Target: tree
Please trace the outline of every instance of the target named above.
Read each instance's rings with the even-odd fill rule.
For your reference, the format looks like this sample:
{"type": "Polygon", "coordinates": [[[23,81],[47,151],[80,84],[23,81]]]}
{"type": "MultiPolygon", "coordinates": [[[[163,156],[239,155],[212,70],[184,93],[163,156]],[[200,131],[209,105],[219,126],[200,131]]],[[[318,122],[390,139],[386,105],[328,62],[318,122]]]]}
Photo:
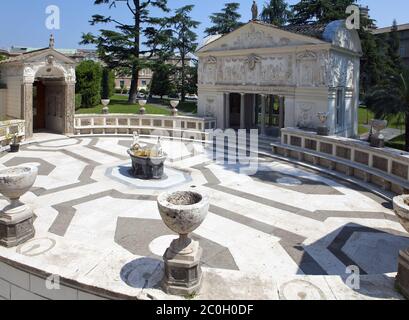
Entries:
{"type": "Polygon", "coordinates": [[[114,74],[110,69],[105,67],[102,71],[102,72],[101,95],[102,99],[110,99],[110,97],[114,94],[115,88],[115,78],[114,74]]]}
{"type": "Polygon", "coordinates": [[[89,60],[90,61],[84,61],[79,64],[76,69],[76,92],[82,95],[82,107],[93,107],[99,104],[101,99],[101,90],[102,70],[101,65],[97,63],[89,60]]]}
{"type": "Polygon", "coordinates": [[[97,45],[98,52],[101,59],[112,69],[118,69],[121,74],[126,74],[131,75],[131,85],[129,93],[129,103],[136,103],[138,90],[139,71],[144,68],[149,67],[149,61],[154,54],[158,52],[169,37],[167,31],[164,27],[164,18],[160,18],[152,17],[150,13],[152,8],[157,8],[164,12],[169,12],[167,5],[167,0],[94,0],[94,5],[109,5],[109,8],[116,8],[117,3],[123,3],[127,8],[133,22],[129,24],[118,20],[110,16],[106,17],[98,14],[92,16],[91,25],[102,24],[114,24],[115,30],[101,29],[98,37],[90,33],[84,34],[81,44],[93,44],[97,45]],[[142,43],[142,35],[146,41],[142,43]],[[142,49],[142,44],[147,49],[142,49]]]}
{"type": "Polygon", "coordinates": [[[8,59],[5,57],[7,56],[5,56],[1,54],[0,55],[0,61],[8,59]]]}
{"type": "Polygon", "coordinates": [[[172,73],[172,66],[168,64],[164,63],[159,63],[154,67],[152,80],[150,84],[150,93],[153,95],[157,95],[161,97],[161,98],[165,95],[169,95],[169,93],[174,91],[175,89],[174,83],[170,80],[172,73]]]}
{"type": "Polygon", "coordinates": [[[188,5],[175,10],[175,16],[169,20],[172,30],[171,47],[178,58],[176,66],[177,74],[180,75],[180,81],[179,85],[180,89],[182,102],[185,101],[188,70],[189,66],[187,63],[189,55],[190,54],[194,53],[198,45],[197,41],[197,35],[193,30],[197,28],[200,24],[200,22],[191,19],[191,12],[195,6],[192,5],[188,5]]]}
{"type": "Polygon", "coordinates": [[[260,17],[261,21],[272,24],[278,26],[282,26],[286,24],[291,16],[291,11],[290,11],[287,3],[283,0],[271,0],[265,3],[262,10],[260,17]]]}
{"type": "Polygon", "coordinates": [[[400,74],[403,66],[401,57],[400,52],[400,39],[398,31],[398,28],[396,20],[394,20],[393,25],[389,34],[386,40],[387,46],[387,62],[386,60],[387,68],[387,72],[391,75],[395,75],[400,74]]]}
{"type": "Polygon", "coordinates": [[[387,118],[399,116],[399,117],[404,118],[405,124],[405,150],[409,152],[409,70],[405,68],[401,74],[390,77],[383,85],[376,86],[368,99],[371,101],[371,108],[374,112],[377,118],[387,118]]]}
{"type": "Polygon", "coordinates": [[[188,69],[187,84],[186,89],[189,94],[197,94],[198,92],[198,85],[197,87],[198,81],[198,63],[199,62],[195,61],[193,66],[189,67],[188,69]]]}
{"type": "Polygon", "coordinates": [[[356,3],[356,0],[302,0],[296,4],[291,6],[293,13],[293,17],[290,18],[290,23],[299,25],[304,24],[324,23],[328,23],[335,20],[344,19],[349,15],[345,13],[348,6],[356,3]]]}
{"type": "Polygon", "coordinates": [[[214,35],[218,34],[223,35],[232,32],[244,24],[238,21],[241,19],[241,14],[237,12],[241,4],[232,2],[234,3],[226,3],[224,7],[221,12],[212,14],[210,17],[210,19],[213,24],[213,26],[206,29],[205,32],[208,35],[214,35]]]}

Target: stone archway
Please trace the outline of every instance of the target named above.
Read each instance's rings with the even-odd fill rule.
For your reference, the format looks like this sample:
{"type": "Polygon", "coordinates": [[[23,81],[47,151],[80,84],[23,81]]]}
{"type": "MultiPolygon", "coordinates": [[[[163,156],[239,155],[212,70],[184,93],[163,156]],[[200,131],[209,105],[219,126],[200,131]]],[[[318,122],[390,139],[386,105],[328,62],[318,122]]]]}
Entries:
{"type": "Polygon", "coordinates": [[[22,117],[25,121],[26,137],[32,137],[34,129],[34,118],[38,116],[38,105],[33,105],[33,92],[35,82],[40,83],[45,87],[44,110],[40,110],[44,115],[45,129],[59,133],[69,135],[74,133],[75,95],[75,71],[72,64],[64,65],[57,62],[53,54],[45,55],[45,62],[32,63],[28,63],[24,67],[24,74],[21,97],[22,105],[22,117]]]}

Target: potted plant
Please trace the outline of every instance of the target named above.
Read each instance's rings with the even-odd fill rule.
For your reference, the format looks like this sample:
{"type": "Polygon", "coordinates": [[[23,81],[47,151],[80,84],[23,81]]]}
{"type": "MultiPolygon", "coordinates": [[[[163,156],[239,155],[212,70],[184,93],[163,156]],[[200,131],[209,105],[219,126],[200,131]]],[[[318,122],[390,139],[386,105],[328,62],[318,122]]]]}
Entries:
{"type": "Polygon", "coordinates": [[[7,135],[7,140],[12,143],[10,143],[10,152],[14,153],[19,152],[20,145],[19,140],[18,134],[16,132],[15,134],[11,134],[7,135]]]}

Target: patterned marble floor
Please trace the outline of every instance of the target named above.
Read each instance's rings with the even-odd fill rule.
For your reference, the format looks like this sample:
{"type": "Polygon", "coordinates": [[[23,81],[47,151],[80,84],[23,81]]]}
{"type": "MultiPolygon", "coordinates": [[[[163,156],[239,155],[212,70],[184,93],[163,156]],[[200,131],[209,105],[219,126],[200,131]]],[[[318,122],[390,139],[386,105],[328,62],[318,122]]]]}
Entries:
{"type": "MultiPolygon", "coordinates": [[[[15,249],[0,248],[0,256],[95,287],[137,297],[166,298],[157,287],[163,274],[162,254],[175,236],[162,224],[156,205],[156,196],[165,190],[196,188],[208,193],[211,197],[210,211],[206,220],[193,236],[199,240],[204,250],[203,261],[205,280],[203,291],[197,298],[278,299],[397,299],[401,297],[393,290],[393,277],[396,271],[398,251],[409,246],[409,239],[393,214],[390,202],[356,186],[293,165],[268,158],[258,158],[258,172],[251,176],[242,174],[238,165],[226,165],[212,160],[212,154],[200,144],[189,144],[176,141],[164,141],[164,149],[168,156],[166,164],[166,178],[159,181],[142,181],[129,176],[130,160],[125,152],[131,142],[131,138],[73,138],[57,137],[52,140],[26,145],[18,155],[4,153],[0,159],[0,168],[28,164],[39,166],[39,175],[34,188],[21,199],[35,209],[36,238],[15,249]],[[361,288],[353,291],[346,286],[346,267],[356,265],[361,273],[361,288]]],[[[1,198],[0,205],[4,206],[8,202],[1,198]]],[[[145,143],[155,143],[150,139],[144,139],[145,143]]]]}

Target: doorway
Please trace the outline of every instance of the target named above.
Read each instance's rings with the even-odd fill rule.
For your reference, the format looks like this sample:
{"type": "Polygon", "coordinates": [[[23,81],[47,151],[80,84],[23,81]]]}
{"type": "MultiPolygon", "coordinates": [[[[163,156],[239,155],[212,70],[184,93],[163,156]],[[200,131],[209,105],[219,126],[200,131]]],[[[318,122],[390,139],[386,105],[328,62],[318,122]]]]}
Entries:
{"type": "Polygon", "coordinates": [[[35,81],[33,85],[33,129],[37,131],[46,130],[46,102],[45,98],[46,90],[45,92],[46,87],[42,81],[35,81]]]}
{"type": "Polygon", "coordinates": [[[232,93],[229,95],[230,103],[230,128],[236,129],[240,128],[241,110],[241,95],[237,93],[232,93]]]}

